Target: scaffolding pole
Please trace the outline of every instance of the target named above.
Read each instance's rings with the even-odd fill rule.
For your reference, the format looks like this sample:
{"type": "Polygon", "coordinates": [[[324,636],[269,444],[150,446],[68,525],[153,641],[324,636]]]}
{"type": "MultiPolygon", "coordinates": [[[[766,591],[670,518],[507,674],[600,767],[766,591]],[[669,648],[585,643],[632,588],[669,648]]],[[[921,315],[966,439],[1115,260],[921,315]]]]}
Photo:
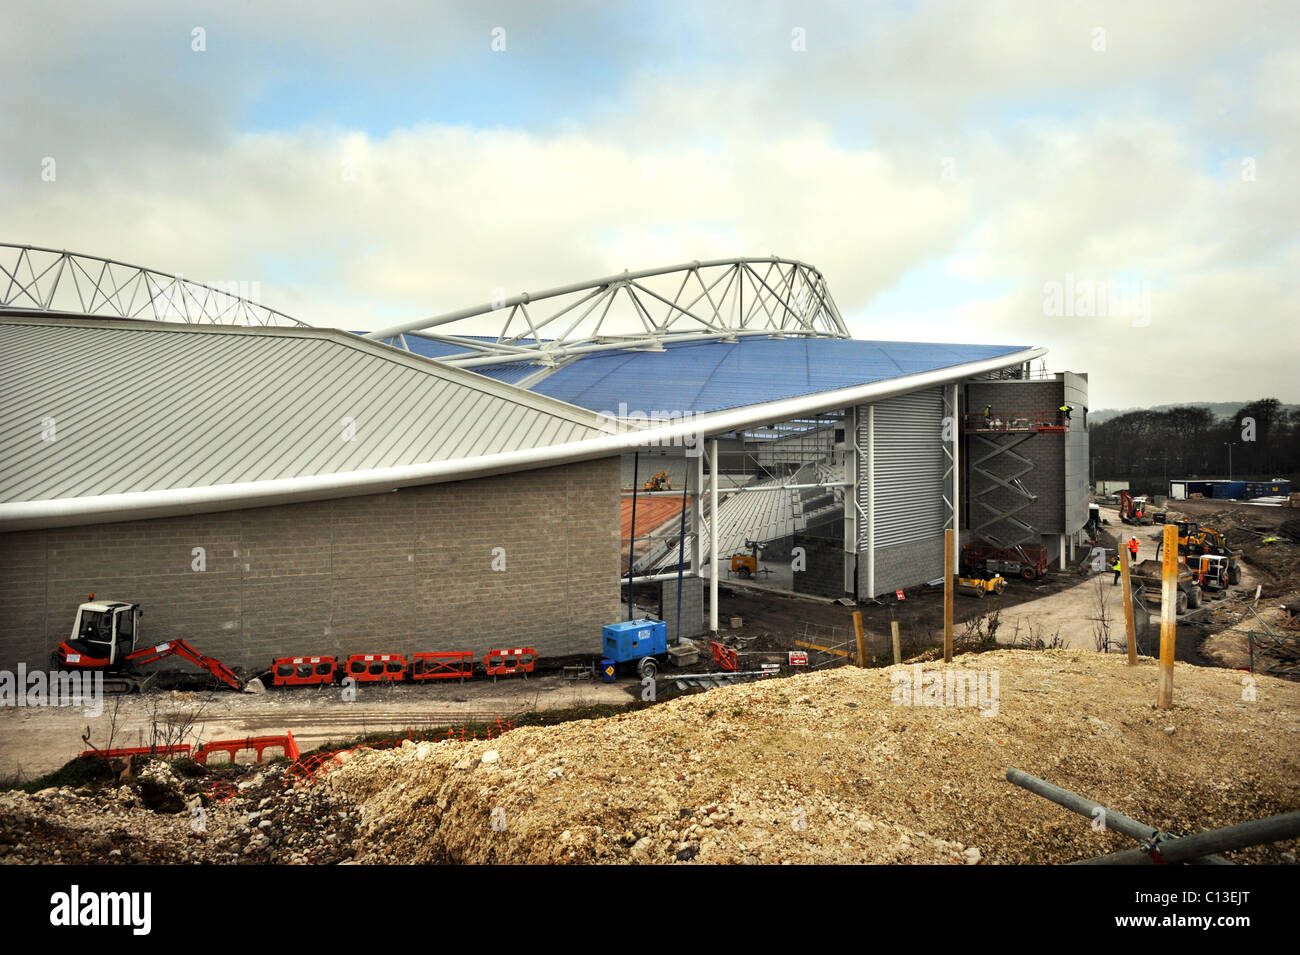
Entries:
{"type": "MultiPolygon", "coordinates": [[[[1144,844],[1144,848],[1130,851],[1149,852],[1153,846],[1159,845],[1163,856],[1163,846],[1171,837],[1159,830],[1077,794],[1012,767],[1006,772],[1006,779],[1013,784],[1039,795],[1081,816],[1100,820],[1103,828],[1116,831],[1135,839],[1144,844]]],[[[1228,865],[1233,864],[1217,856],[1207,856],[1203,858],[1188,858],[1192,864],[1209,864],[1228,865]]]]}

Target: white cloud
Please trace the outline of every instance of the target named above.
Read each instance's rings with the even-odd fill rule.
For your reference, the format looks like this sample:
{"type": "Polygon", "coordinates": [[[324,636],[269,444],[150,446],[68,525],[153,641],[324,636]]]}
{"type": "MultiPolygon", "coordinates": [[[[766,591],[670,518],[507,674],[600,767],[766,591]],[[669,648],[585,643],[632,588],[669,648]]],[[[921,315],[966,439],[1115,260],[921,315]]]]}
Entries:
{"type": "MultiPolygon", "coordinates": [[[[1247,398],[1266,393],[1295,402],[1297,213],[1295,81],[1300,61],[1283,5],[1260,5],[1247,16],[1216,4],[922,4],[894,11],[772,5],[741,21],[718,10],[672,9],[675,36],[630,30],[638,15],[625,12],[624,33],[597,35],[509,7],[442,20],[411,12],[407,28],[367,33],[354,49],[347,41],[372,15],[315,19],[298,7],[254,21],[213,13],[209,61],[177,60],[175,51],[123,58],[113,45],[141,24],[115,21],[96,4],[52,33],[43,20],[17,21],[0,55],[29,47],[27,65],[7,54],[0,75],[6,127],[0,130],[0,238],[113,256],[207,280],[258,281],[264,302],[311,322],[366,329],[488,301],[498,287],[510,294],[632,269],[717,256],[778,254],[811,262],[824,272],[845,316],[877,336],[1048,345],[1052,366],[1090,371],[1096,406],[1247,398]],[[576,58],[603,41],[626,54],[626,73],[591,91],[591,114],[526,130],[422,121],[382,135],[310,124],[257,133],[242,129],[242,111],[286,69],[269,53],[281,39],[324,71],[378,55],[372,69],[397,76],[458,55],[499,14],[523,38],[570,36],[576,58]],[[1151,326],[1057,320],[1043,314],[1042,285],[1067,274],[1152,282],[1151,326]],[[887,315],[876,305],[909,274],[951,275],[953,294],[971,282],[1011,290],[887,315]],[[1176,354],[1180,367],[1217,369],[1211,377],[1160,374],[1159,356],[1176,354]],[[57,182],[40,182],[40,157],[58,156],[57,182]],[[790,51],[790,26],[807,27],[808,52],[790,51]],[[1089,49],[1093,25],[1107,28],[1107,52],[1089,49]],[[1258,179],[1241,181],[1240,158],[1254,158],[1258,179]],[[955,181],[940,177],[944,158],[953,158],[955,181]]],[[[167,41],[193,18],[168,19],[169,4],[145,21],[151,43],[167,41]]]]}

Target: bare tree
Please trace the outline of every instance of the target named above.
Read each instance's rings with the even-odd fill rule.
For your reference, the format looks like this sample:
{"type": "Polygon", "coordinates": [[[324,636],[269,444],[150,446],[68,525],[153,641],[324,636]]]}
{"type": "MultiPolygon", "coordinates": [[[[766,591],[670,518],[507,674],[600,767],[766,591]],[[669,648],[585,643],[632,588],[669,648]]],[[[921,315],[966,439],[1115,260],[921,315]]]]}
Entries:
{"type": "Polygon", "coordinates": [[[1107,591],[1104,578],[1098,577],[1095,582],[1094,591],[1094,599],[1096,614],[1092,619],[1093,623],[1092,629],[1094,638],[1094,647],[1097,652],[1108,653],[1115,642],[1111,636],[1113,617],[1107,597],[1107,591]]]}
{"type": "Polygon", "coordinates": [[[1059,627],[1052,635],[1050,640],[1044,639],[1045,631],[1040,631],[1032,619],[1026,620],[1027,632],[1022,637],[1020,627],[1020,622],[1018,618],[1015,632],[1007,646],[1017,649],[1038,650],[1064,648],[1065,642],[1060,635],[1059,627]]]}
{"type": "Polygon", "coordinates": [[[151,751],[166,756],[172,750],[190,742],[192,746],[198,742],[197,726],[206,708],[206,702],[201,701],[195,706],[183,706],[173,710],[163,710],[162,705],[163,697],[155,696],[150,700],[149,723],[149,740],[147,745],[151,751]]]}
{"type": "MultiPolygon", "coordinates": [[[[107,738],[103,747],[103,751],[112,750],[121,724],[121,710],[124,694],[113,694],[113,704],[109,712],[108,731],[107,738]]],[[[91,742],[92,728],[87,724],[86,732],[82,736],[83,743],[90,749],[100,753],[100,749],[91,742]]]]}
{"type": "Polygon", "coordinates": [[[998,649],[997,634],[1000,624],[1000,610],[996,610],[965,620],[961,633],[955,636],[955,646],[965,652],[998,649]]]}

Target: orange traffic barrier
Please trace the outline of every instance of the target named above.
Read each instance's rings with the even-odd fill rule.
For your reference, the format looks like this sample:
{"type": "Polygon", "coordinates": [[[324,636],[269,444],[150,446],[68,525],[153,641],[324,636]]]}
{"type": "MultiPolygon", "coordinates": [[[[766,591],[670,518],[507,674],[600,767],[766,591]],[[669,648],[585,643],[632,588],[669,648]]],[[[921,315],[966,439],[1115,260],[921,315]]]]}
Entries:
{"type": "Polygon", "coordinates": [[[733,671],[738,670],[738,652],[730,649],[719,643],[715,642],[710,642],[711,650],[714,661],[724,670],[733,671]]]}
{"type": "Polygon", "coordinates": [[[489,650],[484,658],[484,665],[486,673],[491,676],[507,675],[532,672],[536,661],[536,651],[531,648],[499,649],[489,650]]]}
{"type": "Polygon", "coordinates": [[[411,673],[412,680],[419,681],[448,678],[458,678],[462,680],[473,677],[473,653],[468,651],[456,651],[452,652],[420,652],[412,654],[411,673]]]}
{"type": "Polygon", "coordinates": [[[346,674],[359,682],[400,682],[404,681],[408,668],[406,657],[400,654],[352,654],[346,661],[346,674]]]}
{"type": "Polygon", "coordinates": [[[271,665],[272,684],[276,686],[294,686],[328,684],[334,682],[338,668],[338,661],[333,656],[313,656],[309,657],[288,657],[275,659],[271,665]]]}
{"type": "Polygon", "coordinates": [[[262,762],[265,750],[273,748],[283,749],[283,755],[290,760],[298,760],[301,754],[292,733],[292,731],[280,736],[247,737],[242,739],[212,741],[204,744],[194,753],[193,758],[196,762],[206,764],[209,755],[214,752],[226,752],[233,763],[236,753],[246,750],[255,750],[257,762],[262,762]]]}

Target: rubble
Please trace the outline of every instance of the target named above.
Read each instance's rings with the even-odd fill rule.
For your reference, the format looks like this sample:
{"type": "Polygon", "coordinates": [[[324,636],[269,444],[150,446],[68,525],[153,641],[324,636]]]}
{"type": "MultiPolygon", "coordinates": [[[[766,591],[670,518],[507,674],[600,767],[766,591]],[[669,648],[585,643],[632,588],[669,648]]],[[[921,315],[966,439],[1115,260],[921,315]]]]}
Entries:
{"type": "MultiPolygon", "coordinates": [[[[1066,862],[1129,847],[1128,843],[1005,783],[1004,772],[1012,764],[1154,825],[1185,831],[1219,826],[1300,808],[1300,686],[1257,676],[1255,699],[1243,707],[1239,672],[1176,665],[1174,713],[1155,712],[1156,665],[1082,650],[999,651],[958,657],[954,667],[999,671],[1001,692],[997,714],[985,717],[974,707],[893,705],[891,670],[849,668],[717,689],[626,715],[548,727],[521,727],[492,741],[422,743],[409,749],[359,753],[322,783],[360,809],[366,850],[357,861],[380,863],[931,863],[974,864],[1066,862]],[[1177,721],[1177,735],[1166,734],[1172,715],[1177,721]]],[[[1235,853],[1236,861],[1279,862],[1295,841],[1235,853]]]]}
{"type": "Polygon", "coordinates": [[[249,768],[248,773],[260,778],[260,783],[223,802],[210,797],[210,777],[179,778],[167,763],[154,761],[143,769],[136,784],[91,789],[51,788],[29,795],[20,791],[0,792],[0,864],[66,863],[77,864],[227,864],[240,863],[333,864],[352,857],[356,851],[356,812],[334,804],[326,790],[285,786],[285,762],[249,768]],[[149,809],[148,786],[167,795],[149,809]]]}

